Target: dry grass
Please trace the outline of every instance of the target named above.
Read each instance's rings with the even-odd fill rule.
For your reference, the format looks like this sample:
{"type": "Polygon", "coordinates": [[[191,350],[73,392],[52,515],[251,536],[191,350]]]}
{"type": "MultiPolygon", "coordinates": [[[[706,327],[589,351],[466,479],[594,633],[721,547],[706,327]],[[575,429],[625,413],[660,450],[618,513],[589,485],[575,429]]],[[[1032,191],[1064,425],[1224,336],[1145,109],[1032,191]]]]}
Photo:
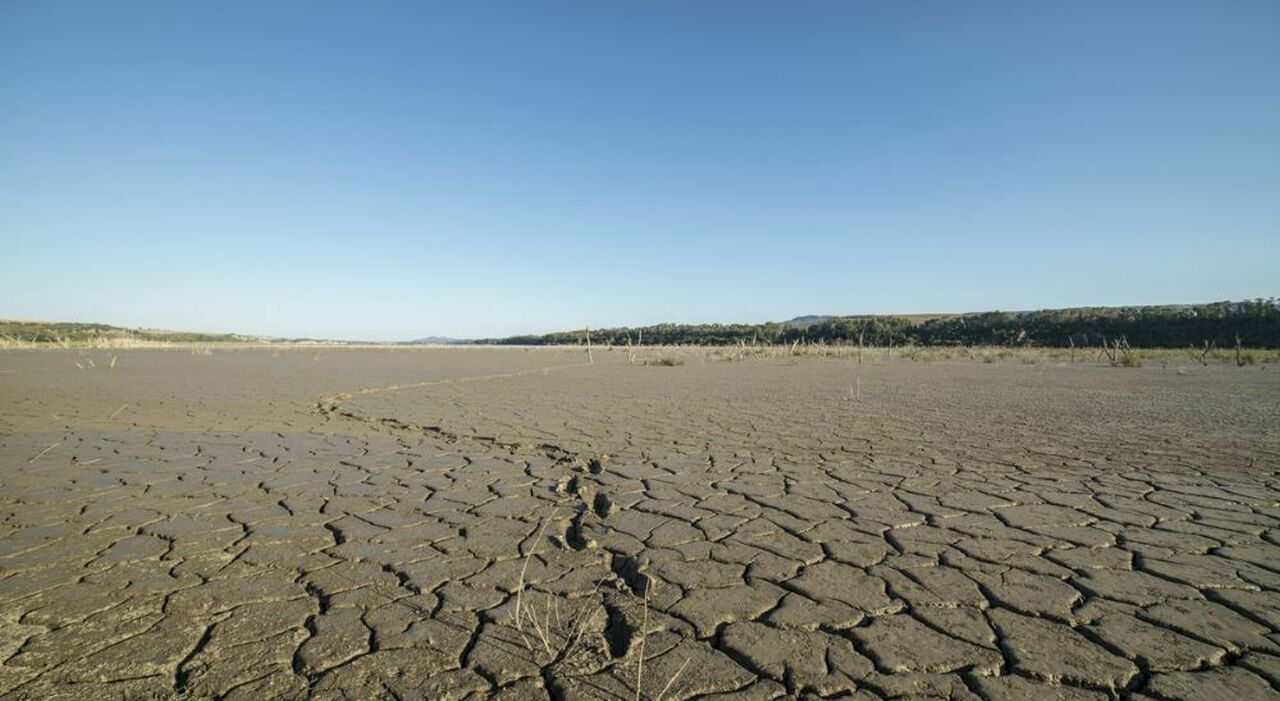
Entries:
{"type": "Polygon", "coordinates": [[[73,349],[128,349],[185,347],[192,344],[163,341],[155,341],[130,337],[112,336],[103,336],[85,339],[58,338],[52,341],[35,341],[18,336],[0,335],[0,349],[27,349],[50,348],[73,349]]]}
{"type": "Polygon", "coordinates": [[[774,360],[795,357],[843,358],[872,365],[896,362],[930,363],[941,362],[973,362],[985,364],[1002,364],[1039,365],[1056,364],[1097,365],[1133,368],[1152,363],[1164,368],[1193,364],[1250,365],[1280,364],[1280,350],[1243,350],[1238,360],[1234,350],[1214,350],[1202,355],[1200,350],[1158,349],[1129,349],[1128,353],[1117,353],[1114,361],[1098,353],[1098,349],[1002,346],[926,346],[868,347],[860,350],[855,346],[810,344],[795,346],[669,347],[662,349],[666,353],[700,354],[704,360],[720,362],[740,362],[754,360],[774,360]]]}
{"type": "Polygon", "coordinates": [[[555,517],[557,509],[553,508],[549,516],[544,520],[540,529],[524,560],[520,573],[516,592],[517,596],[515,607],[515,615],[518,629],[521,624],[521,608],[523,601],[523,594],[525,586],[525,580],[530,562],[534,555],[538,545],[543,541],[547,527],[555,517]]]}
{"type": "MultiPolygon", "coordinates": [[[[617,574],[611,571],[601,576],[585,596],[569,596],[528,589],[527,578],[529,564],[543,542],[549,525],[555,518],[558,509],[554,509],[543,521],[524,559],[515,590],[515,603],[509,617],[527,653],[544,669],[544,673],[557,678],[564,673],[563,683],[573,685],[573,665],[585,656],[600,654],[609,643],[604,641],[605,633],[595,627],[601,616],[609,616],[605,599],[597,596],[606,583],[612,583],[621,591],[631,591],[630,587],[622,584],[617,574]],[[541,602],[527,600],[526,592],[539,595],[541,602]]],[[[656,696],[644,694],[646,652],[649,622],[649,605],[650,585],[645,586],[639,604],[641,608],[639,628],[632,631],[636,638],[627,646],[626,657],[635,660],[635,699],[661,701],[672,688],[693,658],[688,658],[666,682],[656,696]]],[[[660,678],[650,688],[662,682],[660,678]]]]}

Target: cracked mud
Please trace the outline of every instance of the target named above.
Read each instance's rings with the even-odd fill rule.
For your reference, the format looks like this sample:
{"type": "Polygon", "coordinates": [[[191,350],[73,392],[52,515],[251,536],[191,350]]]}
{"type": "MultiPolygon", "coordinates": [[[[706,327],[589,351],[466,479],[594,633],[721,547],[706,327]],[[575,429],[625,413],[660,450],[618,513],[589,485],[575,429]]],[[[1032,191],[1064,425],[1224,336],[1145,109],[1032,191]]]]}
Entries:
{"type": "Polygon", "coordinates": [[[597,350],[591,365],[579,351],[457,350],[123,351],[117,363],[77,369],[75,351],[8,352],[0,361],[0,698],[500,699],[1269,699],[1280,694],[1280,373],[1253,368],[1127,369],[1081,365],[1021,366],[807,358],[659,367],[628,364],[626,353],[597,350]]]}

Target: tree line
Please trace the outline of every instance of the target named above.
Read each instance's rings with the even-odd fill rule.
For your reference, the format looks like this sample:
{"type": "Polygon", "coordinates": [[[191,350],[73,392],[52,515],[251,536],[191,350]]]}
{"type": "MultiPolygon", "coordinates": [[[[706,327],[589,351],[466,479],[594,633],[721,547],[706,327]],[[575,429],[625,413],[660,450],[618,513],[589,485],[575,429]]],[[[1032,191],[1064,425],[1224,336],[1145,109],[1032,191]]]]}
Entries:
{"type": "Polygon", "coordinates": [[[77,343],[111,339],[174,343],[203,343],[245,341],[247,337],[230,334],[222,334],[125,328],[105,324],[66,322],[35,322],[0,320],[0,340],[6,340],[42,344],[77,343]]]}
{"type": "MultiPolygon", "coordinates": [[[[895,316],[835,316],[807,326],[771,322],[759,324],[663,324],[633,328],[590,329],[590,343],[604,345],[692,345],[707,346],[815,343],[876,346],[919,345],[1098,346],[1106,342],[1124,339],[1131,347],[1160,348],[1202,347],[1207,344],[1222,347],[1239,345],[1255,348],[1280,348],[1280,303],[1274,298],[1175,306],[1100,307],[1013,312],[992,312],[946,316],[920,320],[895,316]]],[[[476,343],[500,345],[561,345],[586,344],[586,329],[571,331],[481,340],[476,343]]]]}

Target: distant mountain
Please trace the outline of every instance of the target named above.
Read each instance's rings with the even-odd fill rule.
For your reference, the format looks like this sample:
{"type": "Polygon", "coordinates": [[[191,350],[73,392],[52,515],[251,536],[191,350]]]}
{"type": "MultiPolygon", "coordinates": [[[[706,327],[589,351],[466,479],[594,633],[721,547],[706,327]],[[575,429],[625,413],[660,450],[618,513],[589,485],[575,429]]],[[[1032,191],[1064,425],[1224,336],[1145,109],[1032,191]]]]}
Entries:
{"type": "Polygon", "coordinates": [[[915,323],[919,323],[933,319],[945,318],[964,315],[945,313],[924,313],[920,314],[875,314],[853,315],[804,315],[779,323],[783,328],[805,329],[811,326],[822,324],[835,319],[853,319],[860,320],[878,318],[898,318],[910,320],[915,323]]]}
{"type": "Polygon", "coordinates": [[[406,344],[415,345],[455,345],[472,343],[472,339],[461,339],[449,337],[435,336],[429,336],[427,337],[415,339],[405,342],[406,344]]]}

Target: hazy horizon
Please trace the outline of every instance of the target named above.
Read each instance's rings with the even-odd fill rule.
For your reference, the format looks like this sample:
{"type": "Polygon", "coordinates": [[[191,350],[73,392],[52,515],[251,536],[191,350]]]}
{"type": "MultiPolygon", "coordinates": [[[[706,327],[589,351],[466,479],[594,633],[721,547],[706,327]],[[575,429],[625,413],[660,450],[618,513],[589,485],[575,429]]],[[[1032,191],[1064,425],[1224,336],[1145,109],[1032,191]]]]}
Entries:
{"type": "Polygon", "coordinates": [[[271,336],[395,341],[431,336],[474,338],[665,322],[756,323],[812,314],[900,314],[1211,302],[1274,296],[1280,257],[1280,4],[1263,0],[1225,5],[1213,2],[890,4],[592,3],[376,6],[321,2],[191,5],[11,2],[0,6],[0,89],[8,98],[0,132],[0,317],[271,336]]]}

